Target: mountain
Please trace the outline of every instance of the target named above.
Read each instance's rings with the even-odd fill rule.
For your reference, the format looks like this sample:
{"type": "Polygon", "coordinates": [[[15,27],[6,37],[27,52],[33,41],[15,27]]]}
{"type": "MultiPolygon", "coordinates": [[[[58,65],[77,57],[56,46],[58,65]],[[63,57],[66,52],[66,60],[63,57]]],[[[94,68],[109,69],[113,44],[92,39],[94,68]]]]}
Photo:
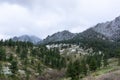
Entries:
{"type": "Polygon", "coordinates": [[[120,41],[120,16],[111,21],[103,23],[100,23],[95,26],[90,28],[86,30],[81,33],[78,34],[72,39],[77,41],[79,40],[84,39],[89,39],[87,40],[92,39],[99,39],[103,40],[116,41],[120,41]]]}
{"type": "Polygon", "coordinates": [[[102,34],[95,31],[94,30],[93,28],[90,28],[88,29],[83,32],[76,35],[73,39],[77,38],[82,39],[100,39],[104,40],[108,38],[106,37],[102,34]]]}
{"type": "Polygon", "coordinates": [[[41,41],[43,41],[41,39],[35,36],[23,35],[18,37],[13,37],[12,40],[14,41],[18,41],[29,42],[33,42],[31,43],[36,44],[41,41]]]}
{"type": "Polygon", "coordinates": [[[65,30],[66,31],[58,32],[56,33],[50,36],[48,36],[45,40],[44,38],[44,43],[54,42],[67,40],[71,40],[71,39],[75,41],[80,41],[82,39],[89,39],[87,40],[92,39],[98,39],[105,40],[116,41],[120,41],[120,16],[116,18],[112,21],[107,22],[103,23],[100,23],[96,25],[95,26],[88,29],[80,33],[76,34],[74,34],[70,32],[65,30]]]}
{"type": "Polygon", "coordinates": [[[52,42],[62,41],[71,39],[77,35],[74,33],[72,33],[66,30],[63,31],[59,32],[52,34],[54,35],[48,36],[45,40],[44,38],[43,43],[47,43],[52,42]]]}
{"type": "Polygon", "coordinates": [[[105,23],[101,23],[97,24],[94,28],[93,26],[93,30],[101,34],[102,34],[111,40],[118,41],[120,41],[120,16],[116,18],[112,21],[110,21],[105,23]]]}

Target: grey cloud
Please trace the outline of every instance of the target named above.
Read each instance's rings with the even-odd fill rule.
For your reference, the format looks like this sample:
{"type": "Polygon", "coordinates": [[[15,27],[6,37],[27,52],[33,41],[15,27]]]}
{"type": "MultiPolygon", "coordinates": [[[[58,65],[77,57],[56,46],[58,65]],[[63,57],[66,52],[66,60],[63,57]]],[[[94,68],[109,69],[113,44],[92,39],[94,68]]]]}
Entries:
{"type": "Polygon", "coordinates": [[[111,20],[120,15],[120,4],[119,6],[120,1],[118,0],[0,0],[0,38],[5,38],[9,36],[21,35],[26,34],[35,35],[39,37],[44,38],[48,35],[49,35],[55,32],[65,30],[63,29],[69,30],[73,32],[80,32],[86,29],[95,25],[100,22],[103,22],[111,20]]]}
{"type": "Polygon", "coordinates": [[[29,3],[30,0],[0,0],[0,2],[7,2],[13,4],[24,4],[24,5],[29,3]]]}

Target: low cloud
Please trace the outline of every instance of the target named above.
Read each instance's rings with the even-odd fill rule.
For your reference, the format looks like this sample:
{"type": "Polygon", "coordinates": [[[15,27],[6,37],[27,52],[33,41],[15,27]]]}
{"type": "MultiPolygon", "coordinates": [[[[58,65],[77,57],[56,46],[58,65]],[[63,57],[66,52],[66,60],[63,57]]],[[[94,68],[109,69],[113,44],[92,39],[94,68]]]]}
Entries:
{"type": "Polygon", "coordinates": [[[81,32],[87,29],[88,28],[93,26],[100,22],[103,22],[111,20],[120,15],[120,4],[119,6],[120,1],[118,0],[0,0],[0,38],[6,38],[15,36],[19,36],[24,34],[35,35],[41,38],[44,38],[48,35],[50,35],[58,31],[66,30],[70,30],[72,32],[81,32]]]}

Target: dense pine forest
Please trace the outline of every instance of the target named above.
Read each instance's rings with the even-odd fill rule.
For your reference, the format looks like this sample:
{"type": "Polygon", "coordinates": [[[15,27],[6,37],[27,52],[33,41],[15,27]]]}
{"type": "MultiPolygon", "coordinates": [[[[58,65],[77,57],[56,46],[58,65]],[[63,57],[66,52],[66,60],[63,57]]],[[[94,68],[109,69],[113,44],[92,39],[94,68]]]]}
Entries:
{"type": "Polygon", "coordinates": [[[0,42],[0,75],[1,79],[10,80],[23,80],[21,79],[28,80],[34,80],[29,78],[34,77],[39,77],[39,75],[42,75],[42,71],[43,72],[45,68],[49,67],[50,68],[57,69],[59,70],[65,67],[66,67],[65,58],[59,54],[59,52],[57,48],[49,49],[48,49],[44,46],[34,46],[32,43],[28,42],[13,42],[10,38],[10,40],[3,41],[2,39],[0,42]],[[10,71],[9,73],[4,72],[3,69],[4,68],[7,67],[11,70],[10,71]],[[21,77],[21,74],[25,74],[23,75],[21,77]]]}
{"type": "MultiPolygon", "coordinates": [[[[33,44],[29,42],[25,42],[17,41],[15,42],[10,39],[8,40],[1,40],[0,43],[0,80],[61,80],[64,78],[68,78],[71,80],[79,80],[90,74],[95,71],[105,67],[109,66],[109,64],[108,60],[112,58],[114,58],[118,59],[118,60],[117,64],[120,65],[120,47],[118,42],[111,42],[104,40],[84,40],[78,43],[73,43],[77,41],[68,41],[70,45],[74,44],[78,45],[80,47],[85,50],[91,48],[94,50],[92,51],[88,51],[88,54],[73,54],[74,57],[67,56],[62,54],[60,54],[59,48],[53,47],[55,48],[47,48],[46,45],[33,45],[33,44]]],[[[66,43],[64,40],[63,42],[59,42],[53,43],[51,44],[60,44],[60,43],[64,44],[66,43]]],[[[66,47],[61,47],[64,48],[68,48],[66,47]]]]}

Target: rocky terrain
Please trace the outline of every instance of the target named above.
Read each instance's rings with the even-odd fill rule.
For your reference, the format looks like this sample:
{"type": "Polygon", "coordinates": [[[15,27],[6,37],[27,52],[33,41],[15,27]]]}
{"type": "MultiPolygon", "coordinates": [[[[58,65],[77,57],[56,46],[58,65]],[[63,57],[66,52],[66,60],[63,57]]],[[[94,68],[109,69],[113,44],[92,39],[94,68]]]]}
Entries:
{"type": "Polygon", "coordinates": [[[53,35],[49,36],[45,39],[44,38],[43,43],[47,43],[52,42],[60,41],[72,39],[74,37],[75,37],[76,34],[70,32],[66,30],[63,30],[65,31],[54,33],[53,35]]]}
{"type": "Polygon", "coordinates": [[[93,30],[101,34],[102,34],[112,40],[118,41],[120,38],[120,16],[116,18],[112,21],[110,21],[105,23],[101,23],[97,24],[94,28],[93,26],[93,30]]]}
{"type": "Polygon", "coordinates": [[[15,41],[19,41],[28,42],[32,42],[33,44],[37,44],[39,42],[43,40],[35,36],[23,35],[18,37],[13,37],[12,40],[15,41]]]}

